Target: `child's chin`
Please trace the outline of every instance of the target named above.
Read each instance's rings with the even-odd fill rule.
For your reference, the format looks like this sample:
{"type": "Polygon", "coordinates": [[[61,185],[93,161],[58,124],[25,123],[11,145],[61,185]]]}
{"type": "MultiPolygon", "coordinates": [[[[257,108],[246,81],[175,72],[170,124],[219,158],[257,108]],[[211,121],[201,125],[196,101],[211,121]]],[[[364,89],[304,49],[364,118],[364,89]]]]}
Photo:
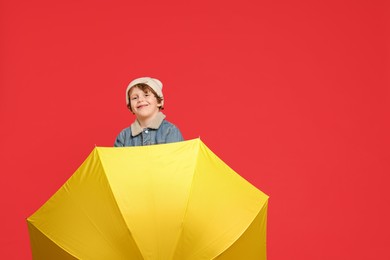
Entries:
{"type": "Polygon", "coordinates": [[[152,116],[152,113],[148,112],[144,111],[146,112],[140,112],[136,113],[137,117],[144,117],[142,118],[152,116]]]}

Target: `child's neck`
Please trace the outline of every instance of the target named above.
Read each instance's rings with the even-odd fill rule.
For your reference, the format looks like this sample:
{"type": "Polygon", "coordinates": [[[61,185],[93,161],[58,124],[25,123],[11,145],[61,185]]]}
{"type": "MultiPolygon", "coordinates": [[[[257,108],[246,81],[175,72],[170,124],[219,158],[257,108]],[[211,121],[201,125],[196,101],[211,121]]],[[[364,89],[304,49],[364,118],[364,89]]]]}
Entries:
{"type": "Polygon", "coordinates": [[[137,118],[137,120],[142,129],[147,128],[148,128],[156,117],[158,113],[155,114],[149,117],[143,118],[137,118]]]}

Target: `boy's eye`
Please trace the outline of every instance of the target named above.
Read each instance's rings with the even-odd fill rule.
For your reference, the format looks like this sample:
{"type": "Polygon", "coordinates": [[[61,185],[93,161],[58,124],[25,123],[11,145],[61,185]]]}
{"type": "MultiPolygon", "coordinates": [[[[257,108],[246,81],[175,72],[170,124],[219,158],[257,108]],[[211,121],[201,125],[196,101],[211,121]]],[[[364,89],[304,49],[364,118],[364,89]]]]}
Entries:
{"type": "Polygon", "coordinates": [[[132,99],[130,100],[135,100],[139,97],[136,96],[134,96],[130,98],[132,99]]]}

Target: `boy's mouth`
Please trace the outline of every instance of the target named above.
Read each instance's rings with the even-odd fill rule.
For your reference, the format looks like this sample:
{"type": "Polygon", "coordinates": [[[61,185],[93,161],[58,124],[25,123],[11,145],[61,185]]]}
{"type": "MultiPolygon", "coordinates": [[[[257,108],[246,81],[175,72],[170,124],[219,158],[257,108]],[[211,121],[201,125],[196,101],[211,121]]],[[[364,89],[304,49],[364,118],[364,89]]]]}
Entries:
{"type": "Polygon", "coordinates": [[[147,106],[147,104],[142,105],[138,106],[137,105],[137,109],[139,109],[147,106]]]}

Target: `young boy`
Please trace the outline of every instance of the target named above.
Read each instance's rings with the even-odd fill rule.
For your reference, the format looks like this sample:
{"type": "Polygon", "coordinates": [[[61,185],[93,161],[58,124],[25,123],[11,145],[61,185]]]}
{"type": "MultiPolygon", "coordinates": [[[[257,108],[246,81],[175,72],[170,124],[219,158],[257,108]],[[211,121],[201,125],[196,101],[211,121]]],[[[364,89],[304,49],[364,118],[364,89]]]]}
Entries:
{"type": "Polygon", "coordinates": [[[122,130],[117,137],[114,145],[115,147],[132,146],[140,146],[184,141],[182,135],[179,129],[171,123],[165,120],[165,116],[161,111],[164,107],[164,100],[162,90],[163,84],[157,79],[147,77],[143,77],[133,80],[128,86],[126,92],[126,102],[129,109],[136,117],[136,119],[131,126],[122,130]]]}

